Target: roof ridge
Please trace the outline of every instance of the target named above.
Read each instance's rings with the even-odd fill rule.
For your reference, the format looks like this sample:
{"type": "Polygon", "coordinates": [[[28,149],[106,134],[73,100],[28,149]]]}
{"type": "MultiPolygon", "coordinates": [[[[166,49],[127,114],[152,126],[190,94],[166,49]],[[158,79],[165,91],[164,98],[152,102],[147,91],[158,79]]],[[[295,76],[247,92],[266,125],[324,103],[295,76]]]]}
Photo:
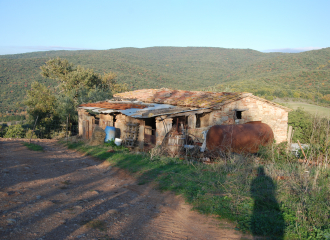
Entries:
{"type": "Polygon", "coordinates": [[[172,105],[189,107],[206,108],[215,108],[226,104],[230,102],[236,101],[246,97],[250,97],[255,98],[288,111],[292,110],[288,108],[262,98],[256,96],[251,93],[247,92],[221,92],[199,91],[178,90],[166,88],[162,88],[160,89],[140,89],[132,91],[114,94],[112,97],[122,99],[135,99],[147,103],[151,103],[168,104],[172,105]]]}

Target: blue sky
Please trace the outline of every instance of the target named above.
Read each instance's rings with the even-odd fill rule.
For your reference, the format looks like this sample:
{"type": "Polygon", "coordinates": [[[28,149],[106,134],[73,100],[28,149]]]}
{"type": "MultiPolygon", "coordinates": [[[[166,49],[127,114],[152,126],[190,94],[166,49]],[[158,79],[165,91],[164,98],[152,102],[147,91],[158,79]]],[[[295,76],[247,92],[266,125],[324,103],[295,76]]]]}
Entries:
{"type": "Polygon", "coordinates": [[[255,1],[251,0],[203,1],[184,1],[176,0],[172,1],[116,0],[99,1],[69,0],[63,1],[35,0],[0,0],[0,20],[1,24],[0,41],[0,54],[11,54],[38,51],[56,50],[97,49],[109,49],[125,47],[135,47],[140,48],[158,46],[183,46],[237,48],[248,48],[260,51],[269,50],[289,49],[306,50],[330,47],[330,0],[299,1],[281,0],[255,1]]]}

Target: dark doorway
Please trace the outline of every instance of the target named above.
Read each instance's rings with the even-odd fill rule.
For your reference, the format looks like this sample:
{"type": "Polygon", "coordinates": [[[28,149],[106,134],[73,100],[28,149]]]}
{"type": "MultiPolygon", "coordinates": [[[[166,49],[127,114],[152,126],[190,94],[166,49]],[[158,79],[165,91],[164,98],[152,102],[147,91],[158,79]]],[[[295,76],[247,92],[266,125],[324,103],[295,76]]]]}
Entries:
{"type": "Polygon", "coordinates": [[[155,118],[146,118],[148,119],[144,119],[145,123],[144,132],[144,148],[147,149],[154,147],[154,146],[156,143],[156,122],[155,118]]]}
{"type": "Polygon", "coordinates": [[[179,116],[181,117],[177,117],[173,118],[172,127],[173,125],[172,130],[173,130],[178,134],[183,134],[184,131],[188,125],[188,118],[185,116],[179,116]]]}

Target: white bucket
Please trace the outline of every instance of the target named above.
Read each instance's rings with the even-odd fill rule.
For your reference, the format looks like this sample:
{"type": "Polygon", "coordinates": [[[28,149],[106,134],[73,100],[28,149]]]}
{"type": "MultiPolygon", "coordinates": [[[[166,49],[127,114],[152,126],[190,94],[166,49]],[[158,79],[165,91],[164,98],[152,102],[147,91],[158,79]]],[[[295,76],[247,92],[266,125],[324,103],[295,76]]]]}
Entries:
{"type": "Polygon", "coordinates": [[[119,146],[122,144],[122,139],[118,138],[115,138],[115,143],[118,147],[119,146]]]}

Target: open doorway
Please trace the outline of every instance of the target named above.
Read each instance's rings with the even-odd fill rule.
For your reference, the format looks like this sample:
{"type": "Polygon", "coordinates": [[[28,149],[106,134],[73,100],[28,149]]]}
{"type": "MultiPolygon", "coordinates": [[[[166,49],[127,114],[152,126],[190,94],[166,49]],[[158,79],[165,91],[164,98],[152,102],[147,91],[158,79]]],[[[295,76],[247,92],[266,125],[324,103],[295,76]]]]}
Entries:
{"type": "Polygon", "coordinates": [[[155,145],[156,143],[156,121],[154,117],[152,118],[150,118],[144,119],[145,124],[144,131],[144,143],[145,147],[149,147],[155,145]]]}
{"type": "Polygon", "coordinates": [[[184,132],[187,128],[188,124],[188,118],[185,116],[180,116],[178,117],[173,118],[172,127],[173,125],[172,130],[176,132],[176,134],[184,134],[184,132]]]}

